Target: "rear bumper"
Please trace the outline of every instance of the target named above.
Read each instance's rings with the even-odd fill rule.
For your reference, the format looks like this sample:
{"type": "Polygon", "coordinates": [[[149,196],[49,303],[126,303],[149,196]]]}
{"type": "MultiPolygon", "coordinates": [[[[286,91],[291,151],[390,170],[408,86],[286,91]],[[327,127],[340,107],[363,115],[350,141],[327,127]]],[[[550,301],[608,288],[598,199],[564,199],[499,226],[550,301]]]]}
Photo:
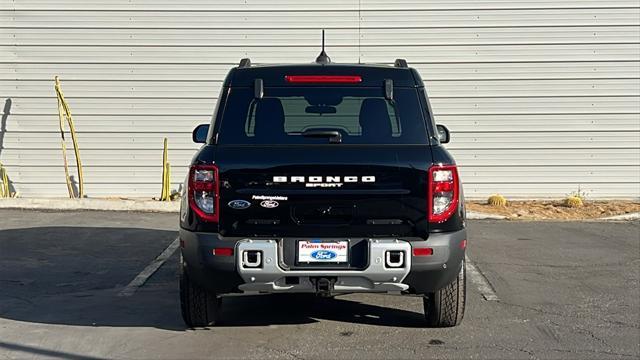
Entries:
{"type": "Polygon", "coordinates": [[[432,292],[443,287],[454,279],[459,271],[465,252],[461,245],[466,238],[466,230],[454,232],[431,234],[427,241],[407,241],[400,239],[381,238],[368,240],[369,252],[369,265],[361,270],[305,270],[301,269],[291,270],[281,264],[281,255],[277,241],[287,241],[272,239],[222,238],[218,234],[206,233],[196,233],[181,229],[180,236],[183,243],[182,254],[191,278],[207,289],[218,294],[239,293],[315,292],[317,278],[330,278],[334,283],[332,292],[339,293],[365,292],[406,293],[424,294],[432,292]],[[386,265],[385,257],[386,251],[399,251],[405,253],[403,266],[391,268],[386,265]],[[261,252],[261,267],[250,267],[243,263],[243,254],[248,251],[261,252]],[[217,256],[212,253],[213,248],[234,248],[234,256],[217,256]],[[433,248],[433,254],[428,256],[412,256],[414,248],[433,248]]]}

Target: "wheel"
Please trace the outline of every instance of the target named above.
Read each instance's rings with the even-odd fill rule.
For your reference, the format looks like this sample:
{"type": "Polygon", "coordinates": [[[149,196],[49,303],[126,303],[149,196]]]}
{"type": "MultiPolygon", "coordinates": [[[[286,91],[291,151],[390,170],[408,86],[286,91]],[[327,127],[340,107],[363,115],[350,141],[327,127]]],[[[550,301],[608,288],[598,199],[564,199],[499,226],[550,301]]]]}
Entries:
{"type": "Polygon", "coordinates": [[[179,271],[180,273],[180,295],[181,311],[183,319],[186,325],[190,327],[197,327],[214,326],[217,320],[219,309],[221,305],[221,298],[208,292],[190,279],[182,258],[181,258],[179,271]]]}
{"type": "Polygon", "coordinates": [[[466,268],[463,260],[459,274],[451,283],[434,293],[429,294],[423,298],[424,309],[427,326],[432,327],[452,327],[460,324],[464,315],[466,296],[466,268]]]}

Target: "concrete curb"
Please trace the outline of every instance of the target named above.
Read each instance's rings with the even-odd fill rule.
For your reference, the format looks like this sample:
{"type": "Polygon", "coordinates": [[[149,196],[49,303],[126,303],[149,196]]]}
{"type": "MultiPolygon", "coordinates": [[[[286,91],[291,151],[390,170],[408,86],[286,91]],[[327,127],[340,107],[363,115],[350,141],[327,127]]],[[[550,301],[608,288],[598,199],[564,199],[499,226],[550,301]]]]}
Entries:
{"type": "Polygon", "coordinates": [[[155,212],[174,213],[179,212],[180,201],[165,202],[150,200],[109,199],[97,199],[89,198],[77,199],[55,198],[40,199],[34,198],[10,198],[8,199],[0,199],[0,209],[50,210],[61,211],[84,210],[121,211],[155,212]]]}
{"type": "MultiPolygon", "coordinates": [[[[0,199],[0,209],[54,210],[59,211],[88,210],[117,211],[167,212],[179,212],[179,201],[167,202],[163,202],[151,200],[106,199],[85,198],[81,199],[53,198],[11,198],[7,199],[0,199]]],[[[497,220],[502,220],[506,218],[505,216],[468,211],[467,214],[467,219],[478,220],[484,220],[488,219],[497,220]]]]}
{"type": "Polygon", "coordinates": [[[640,212],[635,212],[637,213],[632,213],[613,216],[609,217],[602,218],[599,220],[616,221],[625,221],[640,220],[640,212]]]}
{"type": "MultiPolygon", "coordinates": [[[[629,221],[640,220],[640,212],[636,213],[625,214],[607,217],[601,218],[588,219],[570,220],[571,221],[629,221]]],[[[467,219],[474,220],[520,220],[517,218],[509,219],[508,217],[500,215],[489,214],[476,212],[467,211],[467,219]]],[[[541,221],[548,221],[553,219],[538,220],[541,221]]],[[[525,220],[530,221],[530,218],[525,220]]]]}
{"type": "MultiPolygon", "coordinates": [[[[131,199],[107,199],[87,198],[79,199],[57,198],[2,198],[0,201],[0,209],[50,210],[51,211],[78,211],[85,210],[118,211],[153,212],[172,213],[179,213],[180,201],[163,202],[153,200],[131,199]]],[[[472,220],[506,220],[506,216],[483,213],[471,211],[467,211],[467,219],[472,220]]],[[[601,220],[604,221],[627,221],[640,220],[640,212],[589,220],[594,221],[601,220]]]]}
{"type": "Polygon", "coordinates": [[[477,212],[469,211],[467,211],[466,215],[468,220],[503,220],[507,218],[506,216],[490,214],[477,212]]]}

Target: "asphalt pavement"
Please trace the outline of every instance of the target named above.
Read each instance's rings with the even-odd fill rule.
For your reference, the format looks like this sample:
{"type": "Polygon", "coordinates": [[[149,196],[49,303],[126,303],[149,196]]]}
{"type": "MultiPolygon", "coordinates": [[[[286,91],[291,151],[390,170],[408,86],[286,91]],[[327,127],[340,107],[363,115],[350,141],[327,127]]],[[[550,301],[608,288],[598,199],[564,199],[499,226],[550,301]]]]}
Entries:
{"type": "Polygon", "coordinates": [[[472,221],[469,225],[468,256],[498,298],[488,302],[475,283],[469,282],[466,316],[459,328],[424,329],[421,298],[354,294],[323,300],[308,296],[272,295],[224,298],[220,326],[194,330],[185,328],[179,313],[177,274],[177,254],[173,254],[148,281],[131,296],[117,296],[144,269],[176,238],[177,214],[109,212],[55,212],[0,210],[0,358],[51,358],[80,359],[91,358],[146,359],[245,358],[324,359],[417,358],[481,358],[636,359],[640,357],[640,222],[540,222],[472,221]]]}

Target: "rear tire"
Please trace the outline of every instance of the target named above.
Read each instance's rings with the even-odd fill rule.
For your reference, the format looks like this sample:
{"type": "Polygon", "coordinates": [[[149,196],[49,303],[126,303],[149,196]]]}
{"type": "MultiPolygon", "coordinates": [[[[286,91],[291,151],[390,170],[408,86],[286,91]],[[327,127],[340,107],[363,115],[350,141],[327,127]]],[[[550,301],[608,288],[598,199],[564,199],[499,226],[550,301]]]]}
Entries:
{"type": "Polygon", "coordinates": [[[221,303],[221,298],[208,292],[203,288],[191,280],[189,276],[183,261],[181,257],[180,266],[180,295],[181,311],[183,319],[186,325],[190,327],[203,327],[215,325],[218,318],[218,314],[221,303]]]}
{"type": "Polygon", "coordinates": [[[434,293],[429,294],[423,298],[424,311],[428,327],[452,327],[460,324],[464,316],[466,297],[466,268],[465,263],[463,260],[461,269],[457,277],[448,285],[434,293]]]}

